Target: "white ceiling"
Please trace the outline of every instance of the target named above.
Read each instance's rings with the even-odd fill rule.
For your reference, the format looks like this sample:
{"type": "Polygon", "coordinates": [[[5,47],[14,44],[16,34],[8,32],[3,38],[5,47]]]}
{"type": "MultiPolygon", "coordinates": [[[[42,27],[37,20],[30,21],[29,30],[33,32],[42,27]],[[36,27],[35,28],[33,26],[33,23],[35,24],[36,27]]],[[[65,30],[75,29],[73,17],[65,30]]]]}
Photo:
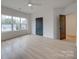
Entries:
{"type": "Polygon", "coordinates": [[[42,4],[39,6],[35,6],[35,5],[31,8],[27,6],[28,0],[2,0],[1,2],[2,6],[5,6],[9,8],[15,9],[19,11],[21,11],[27,13],[31,13],[37,11],[37,9],[40,9],[45,7],[56,8],[61,8],[67,6],[72,3],[76,1],[77,0],[30,0],[34,3],[42,4]]]}

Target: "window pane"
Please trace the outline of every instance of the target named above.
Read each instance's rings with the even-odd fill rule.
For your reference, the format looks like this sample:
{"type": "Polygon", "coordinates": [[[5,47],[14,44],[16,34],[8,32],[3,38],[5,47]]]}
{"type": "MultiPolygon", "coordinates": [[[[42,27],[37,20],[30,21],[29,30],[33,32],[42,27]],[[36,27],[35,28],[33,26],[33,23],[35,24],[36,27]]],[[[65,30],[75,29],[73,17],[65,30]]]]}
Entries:
{"type": "Polygon", "coordinates": [[[20,25],[18,24],[13,24],[13,30],[15,31],[20,30],[20,25]]]}
{"type": "Polygon", "coordinates": [[[1,22],[1,24],[12,24],[12,17],[10,16],[2,15],[1,22]]]}
{"type": "Polygon", "coordinates": [[[2,31],[3,32],[8,31],[12,31],[12,29],[11,24],[2,24],[2,29],[1,27],[2,31]]]}
{"type": "Polygon", "coordinates": [[[7,31],[12,31],[12,16],[2,15],[1,18],[1,28],[2,32],[7,31]]]}
{"type": "Polygon", "coordinates": [[[13,17],[13,23],[16,24],[20,24],[20,18],[18,17],[13,17]]]}
{"type": "Polygon", "coordinates": [[[21,18],[21,23],[23,24],[27,24],[27,19],[25,18],[21,18]]]}
{"type": "Polygon", "coordinates": [[[27,25],[25,24],[21,24],[21,30],[26,30],[27,29],[27,25]]]}
{"type": "Polygon", "coordinates": [[[15,31],[20,30],[21,25],[20,27],[20,25],[21,21],[20,23],[20,18],[18,17],[13,17],[13,30],[15,31]]]}
{"type": "Polygon", "coordinates": [[[27,28],[27,19],[25,18],[21,18],[21,30],[26,30],[27,28]]]}

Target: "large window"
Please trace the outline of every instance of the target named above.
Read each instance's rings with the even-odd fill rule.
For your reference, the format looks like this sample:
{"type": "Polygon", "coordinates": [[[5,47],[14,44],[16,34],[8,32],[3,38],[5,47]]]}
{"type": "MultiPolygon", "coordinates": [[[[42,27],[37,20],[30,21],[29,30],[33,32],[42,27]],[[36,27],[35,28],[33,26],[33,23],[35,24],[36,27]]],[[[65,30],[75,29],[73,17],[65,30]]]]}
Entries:
{"type": "Polygon", "coordinates": [[[2,31],[5,31],[3,32],[8,31],[12,31],[12,17],[10,16],[2,15],[1,22],[1,27],[2,31]]]}
{"type": "Polygon", "coordinates": [[[20,17],[16,17],[12,16],[2,15],[1,20],[1,28],[2,32],[10,31],[14,31],[25,30],[27,29],[27,19],[25,18],[20,17]]]}

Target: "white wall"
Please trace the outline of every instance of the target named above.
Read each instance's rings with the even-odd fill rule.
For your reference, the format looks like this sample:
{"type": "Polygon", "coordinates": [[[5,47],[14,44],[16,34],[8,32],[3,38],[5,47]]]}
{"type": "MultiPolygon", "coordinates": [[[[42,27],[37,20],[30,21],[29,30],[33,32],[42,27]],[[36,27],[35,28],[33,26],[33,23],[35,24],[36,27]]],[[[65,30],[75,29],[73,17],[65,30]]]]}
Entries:
{"type": "Polygon", "coordinates": [[[57,24],[53,25],[56,27],[54,27],[55,29],[54,33],[55,31],[55,38],[60,38],[60,28],[59,19],[59,15],[66,15],[67,16],[66,19],[67,17],[66,22],[66,33],[68,34],[69,32],[69,35],[71,31],[72,35],[76,35],[76,28],[77,24],[76,26],[77,19],[76,16],[77,18],[77,3],[75,2],[71,4],[70,5],[65,7],[66,8],[59,8],[54,10],[54,20],[56,21],[53,21],[57,24]],[[71,23],[71,24],[70,25],[70,23],[71,23]]]}
{"type": "Polygon", "coordinates": [[[58,8],[58,9],[46,7],[47,8],[43,7],[45,8],[42,8],[36,12],[32,14],[32,33],[35,34],[36,29],[36,25],[35,18],[39,17],[43,17],[43,24],[44,22],[43,27],[43,36],[51,38],[58,39],[60,38],[60,30],[59,19],[59,15],[64,14],[62,15],[66,15],[72,13],[76,13],[76,8],[77,10],[76,5],[76,3],[74,3],[64,8],[58,8]]]}
{"type": "Polygon", "coordinates": [[[64,13],[62,13],[66,15],[66,35],[76,36],[77,28],[77,3],[76,2],[72,4],[64,9],[64,13]]]}
{"type": "Polygon", "coordinates": [[[54,9],[44,8],[46,7],[42,8],[36,12],[32,14],[32,33],[35,34],[36,32],[35,33],[36,29],[36,25],[35,18],[39,17],[43,17],[43,36],[47,37],[54,38],[54,18],[52,10],[54,9]]]}
{"type": "Polygon", "coordinates": [[[20,36],[27,34],[30,34],[25,30],[23,31],[13,31],[5,32],[1,33],[1,40],[5,40],[13,38],[20,36]]]}
{"type": "Polygon", "coordinates": [[[64,10],[63,8],[58,8],[54,9],[53,13],[54,11],[54,35],[55,39],[60,39],[60,26],[59,15],[63,15],[61,14],[65,11],[64,10]]]}
{"type": "Polygon", "coordinates": [[[67,15],[72,13],[76,13],[77,15],[77,2],[75,2],[70,5],[64,8],[64,13],[63,14],[67,15]]]}
{"type": "Polygon", "coordinates": [[[2,31],[1,35],[2,39],[1,37],[2,40],[8,39],[21,35],[29,33],[31,33],[31,22],[30,17],[31,19],[31,14],[27,14],[22,12],[20,12],[16,10],[12,9],[2,6],[1,9],[1,14],[14,16],[27,18],[28,20],[28,29],[27,30],[17,31],[9,32],[5,32],[3,33],[2,31]]]}
{"type": "Polygon", "coordinates": [[[77,21],[76,14],[74,13],[70,14],[69,13],[66,17],[66,35],[76,36],[77,26],[77,21]]]}
{"type": "Polygon", "coordinates": [[[72,33],[72,35],[76,35],[76,27],[78,26],[76,25],[77,19],[76,17],[77,17],[77,3],[75,2],[63,8],[56,8],[56,9],[54,9],[54,23],[56,24],[54,25],[54,37],[58,39],[60,38],[60,24],[59,24],[59,15],[66,15],[67,16],[66,18],[68,18],[66,19],[66,29],[68,34],[69,33],[70,34],[70,32],[72,33]],[[71,23],[71,24],[70,24],[71,23]],[[70,30],[71,30],[71,31],[70,30]],[[70,31],[70,32],[69,32],[70,31]]]}
{"type": "Polygon", "coordinates": [[[35,18],[39,17],[43,17],[43,36],[55,39],[59,39],[60,38],[59,35],[60,35],[59,32],[60,31],[59,28],[59,14],[61,14],[63,10],[64,9],[55,9],[53,8],[46,7],[42,8],[36,12],[32,14],[32,33],[35,34],[36,34],[36,25],[35,18]]]}

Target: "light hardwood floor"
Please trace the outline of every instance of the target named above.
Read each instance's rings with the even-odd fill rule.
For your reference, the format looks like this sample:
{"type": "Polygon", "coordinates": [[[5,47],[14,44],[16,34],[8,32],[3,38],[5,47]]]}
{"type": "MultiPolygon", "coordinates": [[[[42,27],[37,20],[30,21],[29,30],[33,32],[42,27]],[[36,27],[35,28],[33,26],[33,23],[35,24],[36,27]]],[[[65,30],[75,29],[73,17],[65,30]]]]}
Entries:
{"type": "Polygon", "coordinates": [[[1,53],[2,58],[0,59],[74,59],[75,56],[74,55],[75,44],[73,43],[68,42],[64,41],[56,40],[42,37],[38,36],[30,35],[28,35],[20,37],[5,41],[2,41],[1,50],[2,48],[1,53]]]}

